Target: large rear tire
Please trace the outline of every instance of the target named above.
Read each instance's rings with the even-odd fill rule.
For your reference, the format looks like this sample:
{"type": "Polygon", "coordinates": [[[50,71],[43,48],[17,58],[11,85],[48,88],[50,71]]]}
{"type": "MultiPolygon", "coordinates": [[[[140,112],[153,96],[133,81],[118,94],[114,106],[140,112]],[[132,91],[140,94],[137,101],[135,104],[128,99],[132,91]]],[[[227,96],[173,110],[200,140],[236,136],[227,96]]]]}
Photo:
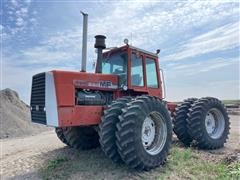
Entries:
{"type": "Polygon", "coordinates": [[[99,138],[98,134],[94,129],[93,127],[68,127],[64,132],[64,136],[66,140],[70,146],[76,149],[85,150],[87,150],[95,148],[99,146],[99,138]]]}
{"type": "Polygon", "coordinates": [[[122,97],[124,98],[120,98],[113,102],[112,103],[104,112],[104,114],[101,119],[101,122],[99,126],[99,140],[102,149],[106,155],[108,157],[115,162],[117,162],[121,161],[121,158],[117,150],[116,142],[116,138],[115,134],[116,130],[117,130],[116,125],[119,121],[119,120],[118,116],[122,113],[122,109],[127,106],[127,104],[131,99],[131,97],[122,97]]]}
{"type": "Polygon", "coordinates": [[[230,126],[229,118],[225,107],[221,101],[215,98],[211,97],[205,97],[207,98],[202,98],[195,102],[191,108],[190,109],[189,116],[187,120],[188,126],[188,131],[192,138],[196,141],[199,148],[206,149],[215,149],[223,147],[228,137],[230,126]]]}
{"type": "Polygon", "coordinates": [[[195,98],[191,98],[184,100],[182,103],[177,106],[175,114],[173,120],[173,130],[176,135],[177,136],[179,140],[187,146],[189,146],[192,141],[193,140],[188,132],[187,125],[187,121],[189,110],[192,105],[197,99],[195,98]]]}
{"type": "Polygon", "coordinates": [[[171,145],[172,133],[172,125],[170,116],[168,111],[166,107],[163,102],[159,99],[155,97],[147,96],[141,96],[128,103],[127,107],[123,109],[123,113],[119,116],[119,120],[120,120],[117,124],[116,141],[119,153],[123,161],[132,168],[139,170],[149,170],[158,166],[165,163],[171,145]]]}

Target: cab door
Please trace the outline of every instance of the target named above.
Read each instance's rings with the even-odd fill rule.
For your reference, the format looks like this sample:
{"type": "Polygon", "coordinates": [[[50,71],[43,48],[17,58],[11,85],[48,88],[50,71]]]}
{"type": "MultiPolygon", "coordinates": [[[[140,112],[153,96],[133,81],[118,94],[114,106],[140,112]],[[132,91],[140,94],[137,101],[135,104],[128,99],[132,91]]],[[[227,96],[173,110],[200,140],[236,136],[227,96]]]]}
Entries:
{"type": "Polygon", "coordinates": [[[132,51],[130,55],[130,59],[128,67],[129,67],[129,82],[128,84],[130,89],[134,90],[136,92],[143,92],[145,95],[147,92],[146,83],[145,79],[144,64],[144,58],[143,54],[137,51],[132,51]]]}
{"type": "Polygon", "coordinates": [[[145,59],[146,78],[146,85],[148,90],[148,94],[154,96],[156,96],[162,98],[162,93],[161,82],[159,70],[158,64],[157,57],[151,57],[146,55],[144,59],[145,59]]]}

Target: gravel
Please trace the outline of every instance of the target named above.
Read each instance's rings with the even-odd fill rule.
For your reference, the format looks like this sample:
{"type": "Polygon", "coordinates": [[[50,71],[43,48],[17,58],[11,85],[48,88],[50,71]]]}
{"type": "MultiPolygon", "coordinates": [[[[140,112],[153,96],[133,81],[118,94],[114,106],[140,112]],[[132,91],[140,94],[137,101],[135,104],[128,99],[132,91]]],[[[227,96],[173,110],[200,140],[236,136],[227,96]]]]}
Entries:
{"type": "Polygon", "coordinates": [[[7,138],[12,138],[16,137],[27,136],[39,133],[51,129],[44,126],[37,124],[32,123],[31,121],[30,114],[30,110],[29,106],[22,101],[19,97],[17,92],[13,90],[6,88],[8,89],[1,90],[0,93],[0,122],[1,128],[0,135],[0,139],[7,138]]]}

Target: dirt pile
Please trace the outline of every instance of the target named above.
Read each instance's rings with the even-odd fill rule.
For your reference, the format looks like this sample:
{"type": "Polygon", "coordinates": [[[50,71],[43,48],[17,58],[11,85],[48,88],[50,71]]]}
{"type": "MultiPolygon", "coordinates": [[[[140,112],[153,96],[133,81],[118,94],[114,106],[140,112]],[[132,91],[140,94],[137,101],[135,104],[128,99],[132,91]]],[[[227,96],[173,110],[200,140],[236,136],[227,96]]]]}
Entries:
{"type": "Polygon", "coordinates": [[[43,131],[50,130],[50,128],[48,128],[42,125],[32,123],[30,117],[30,110],[29,106],[22,101],[20,99],[16,91],[14,91],[10,89],[5,89],[0,91],[0,125],[1,129],[0,134],[0,139],[6,138],[11,137],[9,138],[22,136],[35,134],[39,133],[43,131]]]}

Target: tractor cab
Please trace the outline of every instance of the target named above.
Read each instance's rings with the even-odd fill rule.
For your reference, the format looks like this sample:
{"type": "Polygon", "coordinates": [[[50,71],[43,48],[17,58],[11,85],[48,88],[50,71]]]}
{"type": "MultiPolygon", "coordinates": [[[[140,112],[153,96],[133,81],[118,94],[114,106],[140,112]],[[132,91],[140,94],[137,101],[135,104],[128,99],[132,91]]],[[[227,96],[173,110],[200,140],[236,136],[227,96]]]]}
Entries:
{"type": "Polygon", "coordinates": [[[158,58],[157,54],[146,51],[129,45],[126,45],[119,48],[116,48],[109,51],[104,52],[100,61],[98,57],[96,72],[97,73],[117,75],[118,77],[118,87],[124,90],[127,91],[135,92],[136,94],[140,93],[144,93],[148,94],[162,98],[162,82],[160,76],[160,72],[159,67],[158,58]]]}

